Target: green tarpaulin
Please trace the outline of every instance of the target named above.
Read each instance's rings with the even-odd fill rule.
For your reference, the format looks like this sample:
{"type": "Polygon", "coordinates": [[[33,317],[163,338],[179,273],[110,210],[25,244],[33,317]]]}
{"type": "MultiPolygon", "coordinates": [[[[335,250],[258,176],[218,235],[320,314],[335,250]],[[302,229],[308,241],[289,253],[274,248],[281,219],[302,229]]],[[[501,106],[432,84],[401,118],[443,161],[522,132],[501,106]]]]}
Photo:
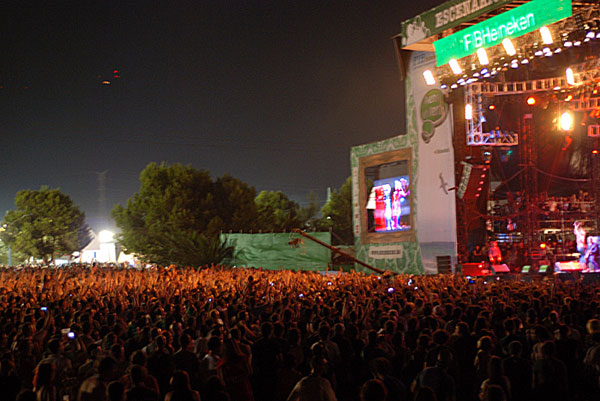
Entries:
{"type": "MultiPolygon", "coordinates": [[[[276,270],[282,269],[301,270],[325,270],[331,261],[331,251],[327,248],[297,234],[291,233],[266,233],[262,234],[222,234],[222,240],[226,240],[235,247],[233,258],[226,263],[232,266],[261,268],[276,270]]],[[[327,232],[317,232],[310,235],[327,244],[331,244],[331,234],[327,232]]]]}

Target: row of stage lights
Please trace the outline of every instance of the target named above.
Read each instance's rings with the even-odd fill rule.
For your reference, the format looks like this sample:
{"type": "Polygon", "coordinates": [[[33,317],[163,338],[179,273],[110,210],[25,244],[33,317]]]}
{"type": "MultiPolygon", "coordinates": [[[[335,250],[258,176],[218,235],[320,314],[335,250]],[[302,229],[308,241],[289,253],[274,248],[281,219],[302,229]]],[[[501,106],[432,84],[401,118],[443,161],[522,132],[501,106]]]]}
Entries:
{"type": "MultiPolygon", "coordinates": [[[[507,56],[514,57],[510,62],[506,62],[497,67],[490,67],[490,61],[487,51],[483,48],[479,48],[476,53],[479,63],[482,67],[481,70],[473,72],[471,77],[465,74],[463,69],[457,59],[451,59],[448,64],[452,72],[456,76],[464,75],[449,87],[453,89],[472,83],[484,78],[490,78],[494,76],[503,68],[509,67],[516,69],[521,65],[529,64],[530,60],[536,57],[550,57],[555,54],[561,53],[564,48],[580,47],[583,43],[591,41],[593,39],[600,39],[600,21],[593,21],[585,26],[585,37],[578,32],[561,35],[562,47],[550,48],[554,41],[552,34],[547,26],[543,26],[538,30],[544,47],[536,50],[533,54],[528,57],[516,57],[517,51],[511,39],[506,38],[502,41],[502,45],[507,56]]],[[[427,85],[431,86],[435,85],[437,81],[433,71],[428,69],[423,72],[423,76],[427,85]]],[[[567,82],[572,85],[569,81],[574,82],[574,77],[570,68],[567,71],[567,82]]],[[[449,88],[447,84],[443,83],[439,86],[443,89],[449,88]]]]}

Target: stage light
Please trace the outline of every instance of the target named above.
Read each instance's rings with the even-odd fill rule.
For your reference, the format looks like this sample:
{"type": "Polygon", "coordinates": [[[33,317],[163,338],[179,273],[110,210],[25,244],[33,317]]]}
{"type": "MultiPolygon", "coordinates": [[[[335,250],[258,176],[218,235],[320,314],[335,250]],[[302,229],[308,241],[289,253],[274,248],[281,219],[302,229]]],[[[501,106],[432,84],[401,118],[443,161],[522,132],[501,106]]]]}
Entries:
{"type": "Polygon", "coordinates": [[[444,84],[443,84],[439,87],[442,89],[447,89],[448,87],[448,85],[444,84]]]}
{"type": "Polygon", "coordinates": [[[594,149],[593,151],[592,149],[592,154],[596,155],[600,152],[596,149],[594,149]]]}
{"type": "Polygon", "coordinates": [[[553,43],[553,39],[550,30],[545,26],[544,26],[540,28],[540,33],[542,37],[542,40],[544,44],[551,44],[553,43]]]}
{"type": "Polygon", "coordinates": [[[538,246],[540,246],[540,249],[546,249],[547,245],[544,243],[542,243],[538,246]]]}
{"type": "Polygon", "coordinates": [[[529,64],[529,60],[527,58],[523,58],[525,59],[521,60],[521,63],[524,64],[529,64]]]}
{"type": "Polygon", "coordinates": [[[472,105],[470,104],[466,104],[465,107],[465,119],[468,120],[472,120],[473,118],[473,112],[472,105]]]}
{"type": "Polygon", "coordinates": [[[456,84],[452,84],[451,87],[451,89],[454,89],[458,88],[458,85],[456,84]]]}
{"type": "Polygon", "coordinates": [[[573,98],[572,94],[569,94],[565,99],[566,102],[568,102],[572,100],[573,98]]]}
{"type": "Polygon", "coordinates": [[[582,40],[577,40],[573,42],[573,45],[576,46],[580,46],[582,42],[580,41],[582,40]]]}
{"type": "Polygon", "coordinates": [[[483,75],[485,75],[489,73],[489,70],[487,68],[483,68],[480,73],[483,75]]]}
{"type": "Polygon", "coordinates": [[[569,40],[568,40],[564,42],[564,46],[568,48],[573,46],[573,42],[569,40]]]}
{"type": "Polygon", "coordinates": [[[431,70],[426,70],[423,72],[423,76],[425,80],[426,84],[430,86],[435,84],[435,79],[431,70]]]}
{"type": "Polygon", "coordinates": [[[492,104],[488,106],[489,110],[495,110],[495,108],[496,108],[494,104],[492,104]]]}
{"type": "Polygon", "coordinates": [[[504,46],[506,53],[510,56],[512,56],[516,54],[516,52],[515,48],[513,44],[509,38],[505,38],[502,42],[503,47],[504,46]]]}
{"type": "Polygon", "coordinates": [[[458,75],[462,73],[462,70],[456,59],[452,59],[449,61],[449,65],[452,70],[454,74],[458,75]]]}
{"type": "Polygon", "coordinates": [[[534,97],[530,96],[531,97],[528,97],[526,101],[528,105],[532,106],[536,104],[536,99],[534,97]]]}
{"type": "Polygon", "coordinates": [[[484,48],[479,48],[477,51],[477,56],[481,65],[488,65],[489,63],[489,59],[487,54],[484,48]]]}
{"type": "Polygon", "coordinates": [[[554,52],[555,53],[557,54],[562,52],[562,49],[560,48],[556,48],[554,52]]]}
{"type": "Polygon", "coordinates": [[[559,126],[561,130],[566,131],[571,131],[573,128],[573,115],[569,112],[563,112],[560,117],[559,120],[559,126]]]}
{"type": "Polygon", "coordinates": [[[538,50],[533,54],[538,57],[544,56],[542,55],[544,54],[542,50],[538,50]]]}
{"type": "Polygon", "coordinates": [[[590,30],[590,31],[587,32],[586,37],[586,38],[590,39],[594,39],[596,36],[595,32],[594,32],[590,30]]]}
{"type": "Polygon", "coordinates": [[[570,85],[575,85],[575,81],[574,74],[573,70],[570,67],[566,69],[566,82],[570,85]]]}

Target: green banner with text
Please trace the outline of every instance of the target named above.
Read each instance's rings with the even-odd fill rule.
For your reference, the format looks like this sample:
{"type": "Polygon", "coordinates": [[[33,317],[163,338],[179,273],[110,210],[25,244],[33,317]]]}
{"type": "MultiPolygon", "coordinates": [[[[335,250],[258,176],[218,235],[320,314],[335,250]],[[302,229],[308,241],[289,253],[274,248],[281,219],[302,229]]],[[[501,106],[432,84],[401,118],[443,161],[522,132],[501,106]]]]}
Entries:
{"type": "Polygon", "coordinates": [[[440,66],[449,62],[450,59],[459,59],[474,54],[480,47],[485,49],[500,44],[506,38],[516,38],[563,19],[572,16],[572,5],[571,0],[533,0],[509,11],[503,13],[441,39],[433,43],[436,55],[436,65],[440,66]]]}
{"type": "Polygon", "coordinates": [[[402,23],[402,42],[403,46],[408,46],[426,38],[442,32],[446,30],[457,26],[464,22],[470,21],[486,13],[494,10],[506,4],[513,2],[515,0],[451,0],[421,14],[402,23]]]}
{"type": "MultiPolygon", "coordinates": [[[[326,270],[331,261],[331,250],[298,234],[292,233],[259,233],[255,234],[233,233],[231,234],[222,234],[221,239],[234,246],[234,254],[232,259],[224,262],[232,266],[262,268],[274,270],[284,269],[299,270],[326,270]]],[[[327,244],[331,244],[331,232],[311,232],[310,235],[327,244]]]]}

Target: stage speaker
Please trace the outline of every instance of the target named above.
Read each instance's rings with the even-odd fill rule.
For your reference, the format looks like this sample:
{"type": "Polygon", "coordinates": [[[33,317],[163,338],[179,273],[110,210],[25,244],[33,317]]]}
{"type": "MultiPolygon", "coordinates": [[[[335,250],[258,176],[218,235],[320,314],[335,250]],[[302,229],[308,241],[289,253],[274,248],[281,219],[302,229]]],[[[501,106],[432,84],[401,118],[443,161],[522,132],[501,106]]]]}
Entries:
{"type": "Polygon", "coordinates": [[[446,255],[442,256],[436,256],[438,274],[448,274],[452,273],[452,267],[451,256],[449,255],[446,255]]]}
{"type": "Polygon", "coordinates": [[[510,270],[506,264],[497,264],[491,266],[491,270],[492,270],[494,274],[506,273],[510,273],[510,270]]]}
{"type": "Polygon", "coordinates": [[[481,165],[475,165],[465,162],[460,162],[463,166],[460,182],[457,190],[457,194],[459,198],[467,200],[473,199],[477,199],[483,191],[487,180],[488,170],[487,166],[481,165]]]}
{"type": "Polygon", "coordinates": [[[492,272],[487,268],[486,264],[479,262],[481,263],[464,263],[462,266],[462,272],[463,276],[489,276],[492,272]]]}

